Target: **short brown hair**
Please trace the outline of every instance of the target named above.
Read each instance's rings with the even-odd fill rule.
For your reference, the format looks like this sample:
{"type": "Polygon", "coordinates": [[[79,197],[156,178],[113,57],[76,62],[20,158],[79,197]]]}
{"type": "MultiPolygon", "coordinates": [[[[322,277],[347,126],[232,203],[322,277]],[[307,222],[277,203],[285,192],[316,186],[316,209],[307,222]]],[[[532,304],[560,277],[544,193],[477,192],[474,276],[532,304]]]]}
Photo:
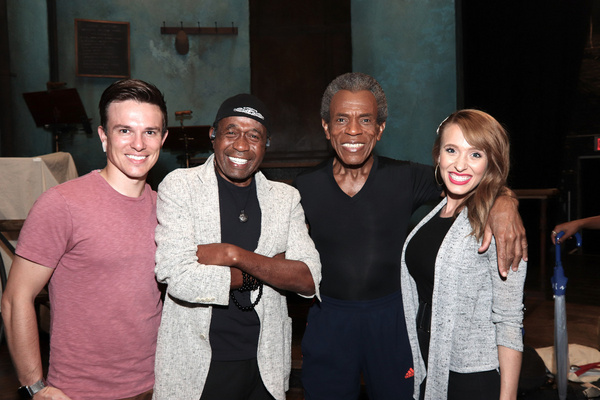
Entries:
{"type": "Polygon", "coordinates": [[[133,100],[142,103],[147,103],[155,105],[159,107],[163,116],[163,123],[161,135],[167,130],[168,121],[166,103],[162,94],[156,86],[141,80],[133,79],[126,79],[113,82],[103,93],[99,102],[100,124],[107,131],[107,112],[109,105],[113,102],[119,102],[129,100],[133,100]]]}

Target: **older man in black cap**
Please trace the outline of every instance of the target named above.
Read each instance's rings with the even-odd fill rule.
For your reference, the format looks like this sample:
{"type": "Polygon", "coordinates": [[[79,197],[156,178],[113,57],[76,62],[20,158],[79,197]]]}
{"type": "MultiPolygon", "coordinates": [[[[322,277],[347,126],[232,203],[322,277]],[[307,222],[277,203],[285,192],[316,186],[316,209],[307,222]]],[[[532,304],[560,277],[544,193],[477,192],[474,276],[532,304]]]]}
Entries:
{"type": "Polygon", "coordinates": [[[253,95],[239,94],[226,100],[220,107],[210,134],[215,153],[201,167],[175,170],[165,178],[158,190],[157,213],[159,224],[156,231],[156,274],[159,281],[168,284],[157,348],[155,399],[196,399],[208,400],[285,399],[291,367],[291,322],[287,311],[285,291],[291,291],[307,297],[317,296],[321,276],[319,256],[308,234],[298,192],[288,185],[269,181],[258,170],[270,141],[270,115],[263,103],[253,95]]]}

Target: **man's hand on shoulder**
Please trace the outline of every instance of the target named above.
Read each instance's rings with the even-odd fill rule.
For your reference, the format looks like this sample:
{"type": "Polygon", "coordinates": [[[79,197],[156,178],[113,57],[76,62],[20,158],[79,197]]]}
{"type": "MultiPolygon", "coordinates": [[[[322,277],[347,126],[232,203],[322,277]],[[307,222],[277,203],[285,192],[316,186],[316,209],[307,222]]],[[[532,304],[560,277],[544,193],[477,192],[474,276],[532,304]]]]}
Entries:
{"type": "Polygon", "coordinates": [[[495,237],[498,257],[498,268],[501,275],[506,277],[511,266],[514,272],[517,270],[521,259],[527,261],[528,257],[526,233],[520,216],[518,210],[518,202],[514,195],[502,195],[497,198],[489,214],[481,247],[479,249],[480,253],[487,251],[492,239],[492,235],[495,237]]]}

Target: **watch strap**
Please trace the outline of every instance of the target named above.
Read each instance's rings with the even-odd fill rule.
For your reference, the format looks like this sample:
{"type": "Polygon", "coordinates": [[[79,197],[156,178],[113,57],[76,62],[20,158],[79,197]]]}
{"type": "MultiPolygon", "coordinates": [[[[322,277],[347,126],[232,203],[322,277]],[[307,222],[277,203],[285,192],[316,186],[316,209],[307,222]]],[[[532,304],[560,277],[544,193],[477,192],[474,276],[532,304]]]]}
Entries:
{"type": "Polygon", "coordinates": [[[33,396],[47,386],[47,385],[44,379],[40,379],[40,380],[31,385],[27,386],[21,386],[18,390],[19,394],[24,398],[29,399],[33,398],[33,396]]]}

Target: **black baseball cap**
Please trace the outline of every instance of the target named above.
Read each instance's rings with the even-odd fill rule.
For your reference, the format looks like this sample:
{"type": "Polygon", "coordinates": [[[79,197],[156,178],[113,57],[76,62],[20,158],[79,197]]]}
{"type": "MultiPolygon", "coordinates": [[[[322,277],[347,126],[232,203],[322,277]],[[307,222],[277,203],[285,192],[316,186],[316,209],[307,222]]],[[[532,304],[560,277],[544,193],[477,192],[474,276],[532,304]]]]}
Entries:
{"type": "Polygon", "coordinates": [[[271,116],[269,110],[263,102],[254,95],[244,93],[236,95],[225,100],[221,105],[217,113],[213,126],[216,128],[218,122],[222,119],[233,116],[237,116],[251,118],[259,122],[265,126],[269,135],[271,132],[271,116]]]}

